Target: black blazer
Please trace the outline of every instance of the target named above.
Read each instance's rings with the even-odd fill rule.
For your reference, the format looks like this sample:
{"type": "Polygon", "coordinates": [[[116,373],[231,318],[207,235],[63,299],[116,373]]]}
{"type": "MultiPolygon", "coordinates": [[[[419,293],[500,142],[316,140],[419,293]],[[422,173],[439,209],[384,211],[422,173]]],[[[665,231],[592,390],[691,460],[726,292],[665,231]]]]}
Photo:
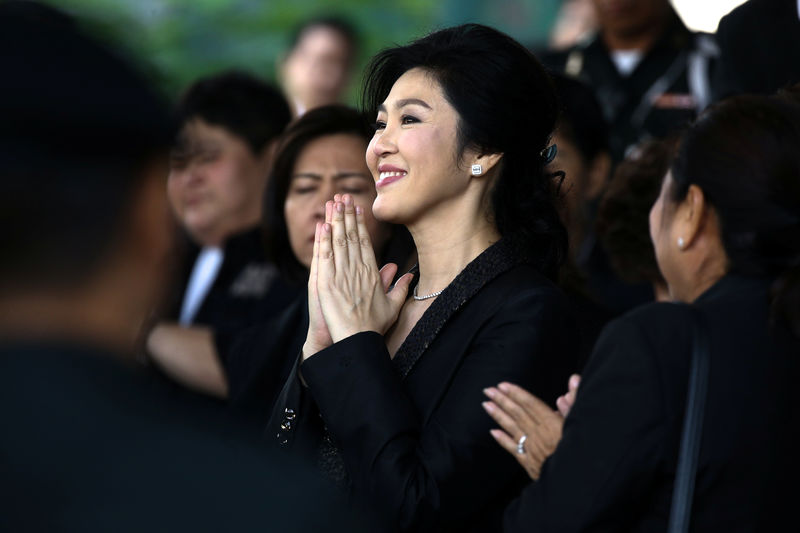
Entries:
{"type": "Polygon", "coordinates": [[[516,256],[502,240],[469,264],[428,309],[391,360],[382,336],[373,332],[358,333],[312,356],[302,364],[302,374],[309,388],[305,389],[294,373],[282,391],[266,434],[286,448],[305,454],[320,465],[337,465],[330,455],[341,454],[348,488],[355,503],[372,507],[381,518],[386,530],[419,531],[499,531],[501,512],[524,483],[524,474],[515,461],[491,439],[492,420],[481,410],[482,390],[503,380],[516,381],[554,403],[575,365],[576,334],[565,296],[547,279],[516,256]]]}
{"type": "MultiPolygon", "coordinates": [[[[692,315],[687,304],[650,304],[611,323],[603,333],[584,373],[577,400],[565,424],[562,440],[553,455],[544,463],[540,480],[530,484],[505,514],[506,532],[557,531],[666,531],[685,407],[692,342],[692,315]]],[[[771,329],[768,305],[769,281],[727,276],[706,292],[694,303],[707,322],[710,346],[710,375],[691,525],[695,531],[769,531],[794,509],[797,500],[798,404],[796,390],[800,372],[800,343],[781,328],[771,329]]]]}
{"type": "Polygon", "coordinates": [[[228,381],[228,403],[234,410],[255,420],[260,430],[271,414],[276,398],[296,363],[298,354],[301,350],[308,331],[308,309],[306,292],[301,295],[281,313],[234,335],[223,336],[219,334],[215,335],[216,346],[228,381]]]}

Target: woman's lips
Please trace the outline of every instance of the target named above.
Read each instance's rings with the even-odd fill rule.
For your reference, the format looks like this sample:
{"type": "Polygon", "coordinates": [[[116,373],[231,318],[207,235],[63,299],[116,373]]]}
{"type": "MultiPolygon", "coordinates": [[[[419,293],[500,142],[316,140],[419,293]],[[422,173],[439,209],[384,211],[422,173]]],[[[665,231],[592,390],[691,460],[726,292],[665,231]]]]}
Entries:
{"type": "Polygon", "coordinates": [[[400,170],[394,171],[396,170],[386,171],[382,170],[379,175],[379,179],[376,183],[376,188],[380,188],[390,184],[404,178],[407,174],[407,172],[400,170]]]}

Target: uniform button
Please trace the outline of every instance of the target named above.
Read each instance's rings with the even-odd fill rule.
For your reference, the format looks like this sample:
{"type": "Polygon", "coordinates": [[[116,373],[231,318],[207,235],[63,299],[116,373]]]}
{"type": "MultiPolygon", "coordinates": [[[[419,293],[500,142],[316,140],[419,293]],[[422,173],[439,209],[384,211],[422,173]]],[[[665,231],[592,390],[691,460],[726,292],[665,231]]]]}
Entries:
{"type": "Polygon", "coordinates": [[[295,419],[296,415],[294,410],[290,408],[286,408],[285,411],[286,419],[291,420],[295,419]]]}
{"type": "Polygon", "coordinates": [[[281,424],[280,428],[287,431],[292,429],[292,423],[290,420],[284,419],[281,424]]]}

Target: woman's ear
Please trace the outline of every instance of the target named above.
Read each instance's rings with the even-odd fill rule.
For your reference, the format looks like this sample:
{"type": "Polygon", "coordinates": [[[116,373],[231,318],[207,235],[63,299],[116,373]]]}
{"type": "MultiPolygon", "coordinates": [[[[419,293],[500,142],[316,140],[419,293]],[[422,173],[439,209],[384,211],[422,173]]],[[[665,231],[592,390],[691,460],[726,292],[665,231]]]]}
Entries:
{"type": "Polygon", "coordinates": [[[471,164],[471,172],[473,176],[478,176],[489,173],[499,162],[502,159],[503,153],[492,153],[490,154],[482,154],[475,158],[471,164]]]}
{"type": "Polygon", "coordinates": [[[689,248],[697,239],[701,233],[708,214],[709,207],[705,199],[702,189],[693,183],[689,187],[686,196],[679,206],[676,215],[676,230],[680,241],[679,248],[684,249],[689,248]]]}

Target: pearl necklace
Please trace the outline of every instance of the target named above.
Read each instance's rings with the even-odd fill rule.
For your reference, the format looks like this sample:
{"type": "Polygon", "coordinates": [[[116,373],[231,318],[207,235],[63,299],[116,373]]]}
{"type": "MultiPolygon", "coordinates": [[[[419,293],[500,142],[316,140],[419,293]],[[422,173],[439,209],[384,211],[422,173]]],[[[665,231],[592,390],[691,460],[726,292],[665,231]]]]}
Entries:
{"type": "Polygon", "coordinates": [[[413,293],[413,297],[415,301],[421,301],[439,296],[443,291],[444,289],[426,295],[420,296],[418,296],[417,291],[417,286],[415,286],[414,289],[413,293]]]}

